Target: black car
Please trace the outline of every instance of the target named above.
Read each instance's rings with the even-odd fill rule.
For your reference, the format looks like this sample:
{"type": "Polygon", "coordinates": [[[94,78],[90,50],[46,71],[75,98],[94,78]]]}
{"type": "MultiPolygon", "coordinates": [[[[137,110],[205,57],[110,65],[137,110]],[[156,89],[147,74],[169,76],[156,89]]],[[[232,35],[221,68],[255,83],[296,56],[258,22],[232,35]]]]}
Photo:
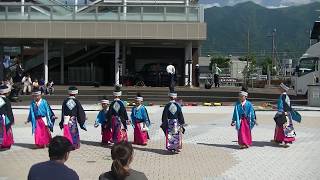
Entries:
{"type": "Polygon", "coordinates": [[[169,75],[166,70],[166,67],[169,65],[165,63],[148,63],[150,64],[145,64],[140,72],[138,72],[138,76],[141,81],[143,81],[146,86],[152,86],[157,87],[168,86],[169,84],[169,75]]]}

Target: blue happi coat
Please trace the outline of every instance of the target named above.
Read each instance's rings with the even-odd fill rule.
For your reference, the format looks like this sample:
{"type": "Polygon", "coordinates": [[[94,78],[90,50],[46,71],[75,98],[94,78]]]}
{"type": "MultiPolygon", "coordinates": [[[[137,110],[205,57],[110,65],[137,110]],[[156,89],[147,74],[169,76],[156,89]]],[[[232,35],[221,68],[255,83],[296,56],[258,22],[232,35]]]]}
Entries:
{"type": "Polygon", "coordinates": [[[277,108],[278,112],[290,112],[292,110],[289,96],[285,93],[283,93],[283,95],[282,93],[278,99],[277,104],[277,108]]]}
{"type": "Polygon", "coordinates": [[[36,126],[36,118],[40,116],[42,117],[46,117],[48,127],[53,133],[53,128],[55,120],[54,118],[54,114],[51,108],[48,103],[45,99],[42,99],[41,98],[39,107],[37,107],[36,102],[33,100],[30,105],[29,110],[28,122],[31,122],[32,126],[32,133],[34,133],[36,126]]]}
{"type": "Polygon", "coordinates": [[[101,110],[98,114],[96,119],[96,123],[98,123],[102,126],[103,126],[107,123],[106,118],[106,114],[108,111],[108,109],[105,109],[101,110]]]}
{"type": "Polygon", "coordinates": [[[250,128],[251,130],[254,127],[256,118],[254,109],[252,103],[250,101],[246,100],[244,107],[242,105],[240,101],[237,101],[235,105],[234,110],[232,121],[235,122],[236,129],[238,130],[240,129],[241,121],[241,117],[245,117],[249,120],[250,128]]]}
{"type": "Polygon", "coordinates": [[[139,105],[141,106],[135,107],[132,108],[131,117],[131,123],[134,128],[136,122],[138,121],[140,122],[144,122],[148,128],[149,126],[150,128],[151,123],[149,118],[147,110],[144,105],[139,105]]]}

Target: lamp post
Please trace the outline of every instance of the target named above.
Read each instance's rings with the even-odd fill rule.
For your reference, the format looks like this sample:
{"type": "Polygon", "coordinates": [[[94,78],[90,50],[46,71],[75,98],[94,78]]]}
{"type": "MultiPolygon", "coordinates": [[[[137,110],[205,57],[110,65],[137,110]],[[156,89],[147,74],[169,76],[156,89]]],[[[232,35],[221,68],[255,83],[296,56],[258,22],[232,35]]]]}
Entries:
{"type": "Polygon", "coordinates": [[[188,65],[188,79],[187,86],[191,87],[189,86],[191,86],[191,81],[190,83],[191,79],[191,68],[192,60],[187,60],[186,62],[188,65]]]}

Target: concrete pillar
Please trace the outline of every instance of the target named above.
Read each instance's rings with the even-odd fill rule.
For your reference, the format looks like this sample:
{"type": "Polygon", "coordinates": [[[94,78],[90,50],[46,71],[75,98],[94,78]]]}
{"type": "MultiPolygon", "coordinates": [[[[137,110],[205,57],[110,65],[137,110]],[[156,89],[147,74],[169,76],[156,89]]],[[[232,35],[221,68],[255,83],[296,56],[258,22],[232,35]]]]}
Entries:
{"type": "Polygon", "coordinates": [[[45,83],[48,83],[48,77],[49,79],[48,72],[48,52],[49,54],[48,49],[48,39],[44,39],[44,53],[43,51],[44,55],[44,71],[45,83]]]}
{"type": "Polygon", "coordinates": [[[120,76],[119,69],[119,63],[120,47],[120,40],[115,40],[115,61],[114,59],[115,63],[115,85],[119,85],[119,74],[120,76]]]}
{"type": "Polygon", "coordinates": [[[127,10],[127,0],[123,0],[123,16],[124,20],[126,20],[127,10]]]}
{"type": "Polygon", "coordinates": [[[122,84],[123,82],[123,76],[125,75],[126,65],[126,48],[125,44],[123,44],[122,49],[122,67],[120,76],[122,76],[122,84]]]}
{"type": "Polygon", "coordinates": [[[21,9],[21,14],[23,17],[25,10],[25,6],[24,8],[25,0],[21,0],[21,6],[22,4],[21,9]]]}
{"type": "Polygon", "coordinates": [[[188,83],[190,77],[190,87],[192,84],[192,62],[190,65],[187,63],[189,59],[190,60],[192,61],[192,42],[188,42],[185,48],[185,84],[187,87],[188,83]],[[189,74],[190,71],[190,76],[189,74]]]}
{"type": "Polygon", "coordinates": [[[75,10],[76,12],[78,9],[78,0],[74,0],[75,10]]]}
{"type": "Polygon", "coordinates": [[[126,62],[127,58],[126,56],[127,52],[126,54],[127,51],[126,46],[124,43],[122,46],[122,52],[121,50],[122,54],[122,59],[121,70],[120,74],[121,78],[121,82],[119,83],[123,84],[124,77],[126,74],[126,65],[127,67],[126,62]]]}
{"type": "Polygon", "coordinates": [[[61,52],[60,67],[60,83],[63,84],[64,84],[64,45],[61,46],[61,51],[59,52],[61,52]]]}

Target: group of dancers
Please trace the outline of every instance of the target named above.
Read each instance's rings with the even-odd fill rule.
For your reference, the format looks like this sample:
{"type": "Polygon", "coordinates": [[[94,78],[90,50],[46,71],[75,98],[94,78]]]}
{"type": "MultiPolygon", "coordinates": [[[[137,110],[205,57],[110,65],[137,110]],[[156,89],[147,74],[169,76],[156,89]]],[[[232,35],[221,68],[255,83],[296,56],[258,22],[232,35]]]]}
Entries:
{"type": "MultiPolygon", "coordinates": [[[[288,96],[287,92],[290,88],[283,83],[282,82],[278,88],[280,95],[277,101],[277,112],[274,118],[276,124],[273,141],[272,139],[271,142],[286,148],[295,141],[296,134],[293,125],[293,120],[298,121],[296,122],[301,122],[301,117],[298,117],[297,112],[292,109],[289,96],[288,96]]],[[[236,102],[232,119],[231,126],[235,126],[238,133],[238,143],[241,149],[249,148],[252,144],[252,138],[251,131],[254,126],[257,125],[256,114],[253,106],[251,102],[247,100],[248,92],[243,88],[239,95],[239,101],[236,102]]]]}
{"type": "MultiPolygon", "coordinates": [[[[132,109],[130,119],[129,119],[124,101],[121,100],[122,93],[120,87],[116,87],[113,93],[114,99],[111,103],[105,97],[101,102],[102,109],[98,114],[93,127],[97,127],[101,126],[102,144],[105,145],[128,140],[127,129],[130,124],[134,129],[134,144],[143,145],[147,145],[149,137],[151,122],[146,108],[143,104],[143,98],[139,93],[135,99],[135,105],[132,109]]],[[[39,148],[43,148],[49,145],[54,125],[57,118],[46,100],[42,98],[40,89],[34,89],[32,93],[33,99],[30,105],[28,119],[25,123],[31,123],[32,131],[34,138],[35,145],[39,148]]],[[[78,149],[80,146],[79,127],[87,132],[86,123],[87,117],[82,105],[76,97],[78,90],[76,87],[69,87],[68,92],[69,96],[63,102],[61,119],[59,125],[65,137],[72,143],[73,149],[78,149]]],[[[165,105],[162,115],[161,128],[165,135],[166,141],[165,146],[168,151],[180,152],[182,148],[182,135],[185,131],[184,127],[185,123],[181,105],[176,101],[177,97],[177,93],[171,91],[169,94],[170,101],[165,105]]],[[[243,88],[239,94],[239,100],[235,103],[231,126],[235,126],[238,133],[238,141],[240,148],[249,148],[252,144],[251,130],[257,124],[256,119],[256,115],[252,103],[247,98],[249,93],[243,88]]],[[[283,121],[276,121],[275,133],[272,142],[280,144],[286,147],[295,140],[295,134],[293,126],[291,111],[292,110],[289,97],[286,92],[290,89],[282,83],[279,87],[281,94],[276,105],[278,110],[275,118],[281,115],[286,119],[283,121]]],[[[5,149],[9,149],[14,142],[12,131],[12,126],[14,123],[14,117],[12,111],[10,102],[6,97],[10,92],[10,88],[5,85],[0,85],[0,148],[5,149]]]]}

